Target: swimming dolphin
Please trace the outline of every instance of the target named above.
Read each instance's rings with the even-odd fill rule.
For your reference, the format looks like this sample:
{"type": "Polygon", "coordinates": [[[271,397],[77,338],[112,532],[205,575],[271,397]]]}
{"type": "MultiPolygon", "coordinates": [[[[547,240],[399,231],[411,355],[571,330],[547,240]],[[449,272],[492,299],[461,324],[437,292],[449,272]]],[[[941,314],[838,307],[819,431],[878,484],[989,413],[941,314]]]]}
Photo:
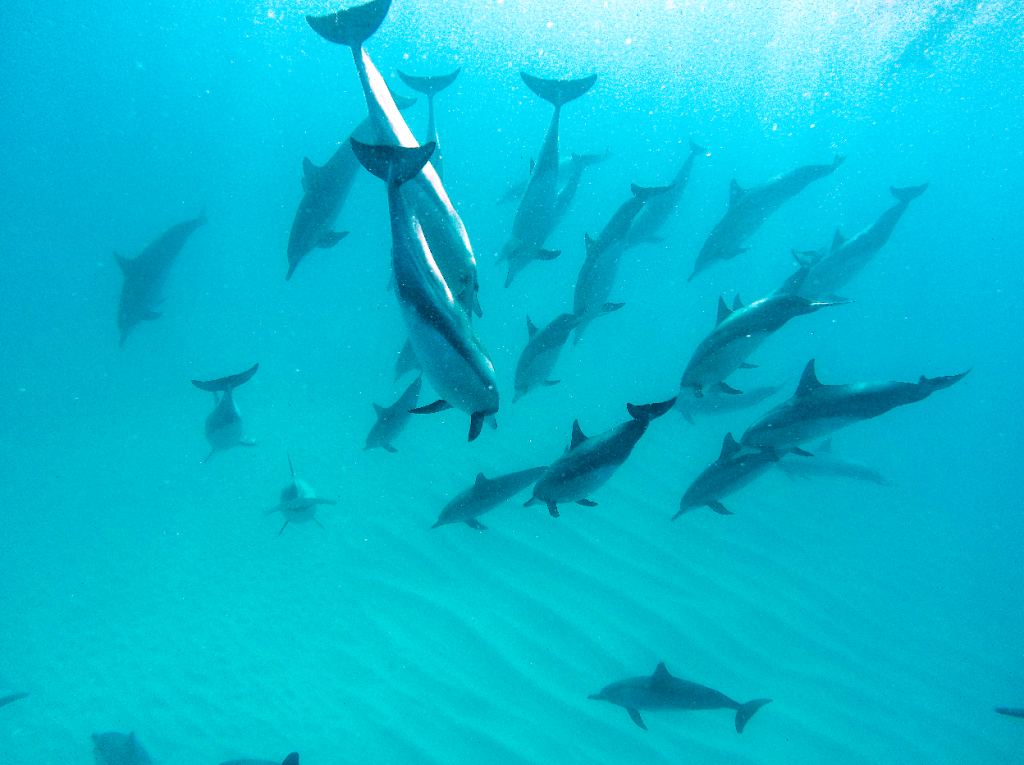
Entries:
{"type": "Polygon", "coordinates": [[[970,370],[957,375],[933,378],[921,377],[918,383],[891,382],[868,382],[840,385],[823,385],[816,377],[814,359],[807,364],[793,397],[771,410],[747,429],[740,442],[744,445],[780,454],[788,450],[803,454],[798,445],[827,435],[841,428],[860,421],[876,417],[896,407],[923,400],[936,391],[950,387],[967,375],[970,370]]]}
{"type": "Polygon", "coordinates": [[[698,710],[726,708],[736,710],[735,726],[738,733],[742,733],[746,724],[757,710],[769,703],[772,699],[756,699],[741,705],[716,690],[670,675],[663,663],[659,663],[652,675],[625,679],[608,685],[597,694],[587,697],[593,700],[605,700],[625,708],[636,725],[647,731],[639,710],[668,709],[698,710]]]}
{"type": "Polygon", "coordinates": [[[574,297],[574,313],[581,320],[575,330],[574,345],[578,343],[586,327],[596,318],[622,307],[623,304],[607,303],[617,275],[620,257],[626,248],[627,236],[634,219],[649,200],[667,192],[671,187],[644,188],[633,184],[631,188],[633,196],[621,205],[595,241],[585,234],[586,258],[577,280],[574,297]]]}
{"type": "Polygon", "coordinates": [[[740,446],[729,432],[725,437],[719,458],[701,473],[687,489],[680,503],[680,509],[670,520],[674,520],[691,509],[706,506],[721,515],[732,515],[719,500],[748,485],[765,472],[780,459],[774,453],[740,446]]]}
{"type": "MultiPolygon", "coordinates": [[[[498,200],[499,205],[521,197],[525,191],[531,178],[535,163],[531,160],[529,174],[511,185],[498,200]]],[[[559,187],[564,187],[573,173],[574,165],[572,158],[566,158],[559,161],[557,183],[559,187]]],[[[606,150],[600,154],[586,155],[593,158],[592,164],[602,162],[611,156],[611,150],[606,150]]],[[[580,156],[574,154],[573,157],[580,156]]]]}
{"type": "Polygon", "coordinates": [[[26,693],[17,693],[0,698],[0,707],[6,706],[6,705],[25,698],[30,694],[26,693]]]}
{"type": "Polygon", "coordinates": [[[446,504],[437,521],[431,528],[462,522],[477,530],[487,530],[476,518],[509,499],[538,480],[548,468],[538,467],[508,474],[491,479],[487,479],[482,472],[477,475],[474,485],[460,493],[446,504]]]}
{"type": "Polygon", "coordinates": [[[433,142],[436,146],[435,152],[430,161],[437,173],[439,178],[443,178],[442,156],[435,123],[434,96],[439,92],[451,85],[460,73],[461,68],[457,68],[454,72],[445,75],[431,76],[413,76],[405,73],[400,70],[396,70],[400,78],[407,86],[416,91],[427,95],[428,101],[428,117],[427,142],[433,142]]]}
{"type": "Polygon", "coordinates": [[[127,735],[117,732],[107,732],[102,734],[93,734],[92,739],[94,743],[94,754],[96,765],[152,765],[152,760],[144,748],[138,742],[133,732],[127,735]]]}
{"type": "Polygon", "coordinates": [[[818,477],[842,477],[872,482],[884,486],[893,485],[877,471],[863,463],[835,455],[832,450],[832,439],[828,438],[810,450],[815,456],[811,459],[789,453],[785,454],[774,465],[791,479],[801,477],[807,479],[818,477]]]}
{"type": "Polygon", "coordinates": [[[579,324],[579,318],[572,314],[562,314],[556,318],[542,330],[538,330],[527,316],[528,342],[521,355],[516,368],[514,387],[515,391],[513,403],[524,395],[540,385],[552,386],[560,381],[548,379],[556,364],[562,349],[572,331],[579,324]]]}
{"type": "Polygon", "coordinates": [[[494,427],[494,416],[500,405],[494,368],[487,353],[464,311],[459,308],[434,259],[416,217],[400,193],[401,185],[419,173],[433,150],[433,144],[413,149],[394,146],[371,146],[352,140],[353,148],[361,163],[372,173],[387,182],[392,234],[392,267],[397,297],[412,347],[427,379],[441,398],[432,404],[413,411],[417,413],[432,413],[453,406],[471,415],[469,441],[474,440],[480,433],[485,419],[494,427]]]}
{"type": "Polygon", "coordinates": [[[304,481],[295,477],[293,466],[289,455],[288,462],[291,476],[291,480],[281,491],[279,504],[269,509],[267,513],[281,512],[285,521],[278,533],[279,537],[289,523],[299,524],[312,521],[323,527],[315,517],[319,505],[329,504],[336,505],[338,501],[317,497],[312,487],[304,481]]]}
{"type": "Polygon", "coordinates": [[[559,517],[557,503],[573,502],[590,507],[597,505],[587,497],[602,486],[626,460],[652,420],[662,416],[676,403],[674,398],[667,401],[640,406],[631,404],[626,405],[632,420],[589,439],[583,433],[578,422],[574,420],[571,444],[568,450],[551,465],[535,485],[533,496],[523,505],[545,504],[553,517],[559,517]]]}
{"type": "Polygon", "coordinates": [[[207,223],[205,211],[197,218],[174,225],[147,247],[135,259],[128,259],[113,253],[123,275],[123,282],[118,312],[118,325],[120,332],[120,343],[122,347],[130,332],[141,322],[155,320],[162,315],[154,309],[163,301],[163,289],[171,267],[187,240],[197,228],[207,223]]]}
{"type": "Polygon", "coordinates": [[[731,259],[748,249],[742,245],[778,208],[805,188],[809,183],[832,174],[842,163],[844,158],[838,155],[830,165],[813,165],[803,166],[759,186],[743,190],[733,178],[730,187],[729,206],[725,215],[714,228],[699,252],[690,281],[716,261],[731,259]]]}
{"type": "Polygon", "coordinates": [[[784,385],[771,385],[752,388],[738,394],[727,394],[717,387],[712,387],[705,391],[702,399],[691,396],[679,396],[675,407],[689,424],[695,424],[695,417],[706,417],[727,414],[754,406],[781,391],[784,385]]]}
{"type": "Polygon", "coordinates": [[[873,224],[849,239],[844,239],[837,229],[832,244],[831,251],[825,256],[808,261],[802,260],[800,254],[794,253],[800,265],[808,267],[808,272],[801,281],[797,294],[810,299],[831,299],[866,266],[887,241],[911,201],[921,195],[927,189],[928,183],[916,187],[900,188],[890,187],[890,192],[899,201],[877,219],[873,224]]]}
{"type": "Polygon", "coordinates": [[[649,200],[645,207],[637,216],[627,235],[626,242],[627,249],[646,243],[659,243],[664,240],[658,233],[674,211],[686,188],[695,158],[699,155],[706,154],[706,150],[690,139],[689,143],[690,153],[665,193],[649,200]]]}
{"type": "MultiPolygon", "coordinates": [[[[466,313],[481,315],[478,293],[479,287],[476,262],[465,226],[452,204],[435,169],[429,162],[403,187],[402,196],[415,215],[435,261],[453,297],[466,313]]],[[[306,16],[309,26],[328,41],[350,47],[363,90],[376,139],[375,143],[414,148],[419,146],[398,108],[383,78],[361,45],[374,33],[386,16],[392,0],[373,0],[368,3],[321,17],[306,16]]]]}
{"type": "Polygon", "coordinates": [[[405,428],[412,415],[410,411],[417,406],[418,398],[422,384],[422,377],[417,377],[393,405],[386,407],[373,404],[377,419],[367,436],[364,451],[379,447],[391,453],[398,452],[391,443],[405,428]]]}
{"type": "Polygon", "coordinates": [[[994,711],[1000,714],[1020,718],[1024,718],[1024,708],[1017,708],[997,707],[994,711]]]}
{"type": "Polygon", "coordinates": [[[212,448],[204,463],[217,451],[225,450],[238,445],[255,446],[255,441],[242,438],[242,422],[239,411],[233,400],[233,390],[248,381],[258,371],[258,363],[247,371],[226,377],[208,381],[192,380],[193,385],[202,390],[213,392],[216,404],[215,408],[208,416],[205,423],[205,431],[206,437],[212,448]]]}
{"type": "Polygon", "coordinates": [[[716,326],[702,341],[694,352],[683,374],[680,385],[681,394],[690,393],[699,399],[705,391],[715,386],[727,394],[739,392],[723,381],[740,367],[751,367],[745,360],[772,335],[794,317],[813,313],[825,307],[842,304],[846,302],[816,302],[792,293],[777,293],[744,307],[737,294],[731,311],[720,296],[716,326]]]}
{"type": "MultiPolygon", "coordinates": [[[[233,760],[222,763],[221,765],[278,765],[277,761],[245,759],[240,760],[233,760]]],[[[280,765],[299,765],[299,757],[298,753],[294,752],[287,756],[280,765]]]]}
{"type": "Polygon", "coordinates": [[[563,105],[580,97],[589,91],[597,80],[597,74],[574,80],[553,80],[538,78],[521,71],[522,80],[538,96],[554,105],[554,111],[539,156],[516,214],[511,235],[499,254],[499,262],[508,261],[509,270],[505,285],[509,287],[517,273],[535,259],[548,260],[558,257],[559,251],[543,251],[543,245],[558,221],[558,135],[560,112],[563,105]]]}

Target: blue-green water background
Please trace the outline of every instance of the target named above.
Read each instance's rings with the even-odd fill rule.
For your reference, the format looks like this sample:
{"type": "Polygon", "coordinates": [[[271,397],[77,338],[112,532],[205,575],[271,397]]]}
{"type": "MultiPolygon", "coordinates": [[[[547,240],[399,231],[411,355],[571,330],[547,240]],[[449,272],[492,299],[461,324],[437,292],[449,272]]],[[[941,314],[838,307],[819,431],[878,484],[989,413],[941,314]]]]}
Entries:
{"type": "MultiPolygon", "coordinates": [[[[400,454],[361,451],[375,402],[389,404],[405,387],[391,378],[403,331],[388,283],[388,230],[383,185],[363,174],[338,222],[353,233],[333,251],[313,253],[286,284],[284,254],[304,155],[321,165],[366,112],[349,53],[311,33],[302,16],[335,7],[269,3],[26,4],[3,9],[0,146],[0,696],[26,689],[32,696],[0,711],[0,753],[6,763],[89,762],[91,732],[134,729],[161,764],[303,752],[303,762],[408,762],[1021,762],[1024,725],[992,713],[992,705],[1024,705],[1021,361],[1022,21],[1015,3],[981,3],[960,14],[945,3],[556,3],[399,0],[367,49],[398,92],[395,66],[423,74],[464,67],[457,84],[438,98],[447,190],[464,219],[479,260],[485,316],[476,324],[495,361],[503,398],[497,429],[466,445],[466,417],[452,412],[416,421],[396,443],[400,454]],[[877,259],[846,291],[855,304],[795,321],[760,351],[739,386],[790,381],[813,356],[823,382],[901,379],[974,371],[957,387],[837,435],[836,450],[879,468],[896,486],[791,482],[773,473],[729,500],[734,518],[697,511],[669,525],[683,489],[756,411],[688,426],[673,414],[656,423],[591,509],[568,507],[558,522],[516,500],[489,516],[486,535],[461,527],[427,530],[442,505],[475,477],[547,463],[563,451],[575,417],[589,434],[622,422],[627,404],[671,397],[690,351],[711,326],[718,294],[763,297],[793,270],[788,250],[824,247],[837,226],[852,235],[892,204],[887,188],[930,182],[877,259]],[[596,233],[635,184],[667,182],[685,156],[689,135],[705,146],[665,245],[629,251],[613,298],[628,306],[598,323],[560,361],[561,384],[509,403],[527,313],[539,324],[570,308],[585,232],[596,233]],[[548,76],[601,75],[593,92],[563,110],[561,151],[614,152],[586,176],[573,210],[548,244],[564,255],[526,270],[508,291],[493,261],[515,211],[493,203],[536,153],[551,111],[520,83],[520,68],[548,76]],[[801,164],[828,162],[836,152],[849,157],[836,174],[809,187],[757,232],[751,251],[686,283],[698,247],[724,211],[730,178],[750,186],[801,164]],[[619,709],[585,699],[611,679],[650,672],[656,663],[739,698],[774,697],[739,737],[725,712],[648,713],[646,734],[619,709]],[[168,285],[162,320],[139,327],[119,350],[115,317],[120,275],[110,251],[133,257],[165,228],[206,208],[210,222],[186,245],[168,285]],[[206,464],[202,424],[211,402],[187,381],[237,372],[258,360],[261,368],[236,397],[259,448],[222,453],[206,464]],[[275,536],[280,520],[264,517],[287,478],[287,452],[300,475],[341,504],[320,511],[326,532],[308,524],[275,536]],[[928,54],[893,64],[922,38],[928,54]]],[[[423,103],[406,114],[416,136],[426,129],[423,103]]]]}

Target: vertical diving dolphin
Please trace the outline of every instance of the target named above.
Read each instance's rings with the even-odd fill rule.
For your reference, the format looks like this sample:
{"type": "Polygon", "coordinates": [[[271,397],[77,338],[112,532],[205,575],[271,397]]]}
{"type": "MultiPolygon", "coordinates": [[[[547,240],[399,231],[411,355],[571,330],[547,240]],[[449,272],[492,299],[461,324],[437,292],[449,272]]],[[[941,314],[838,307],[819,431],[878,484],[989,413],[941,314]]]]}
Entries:
{"type": "Polygon", "coordinates": [[[279,504],[268,510],[268,514],[280,511],[286,520],[277,534],[280,536],[289,523],[299,524],[312,521],[323,527],[315,517],[316,512],[319,505],[327,504],[334,505],[338,503],[334,500],[317,497],[312,487],[304,481],[295,477],[293,466],[289,455],[288,461],[291,477],[290,482],[281,490],[279,504]]]}
{"type": "Polygon", "coordinates": [[[748,249],[742,245],[784,203],[795,196],[813,181],[831,175],[842,163],[844,158],[837,155],[831,165],[813,165],[803,166],[759,186],[743,190],[733,178],[730,187],[729,206],[725,215],[716,225],[702,247],[689,280],[694,278],[716,261],[731,259],[748,249]]]}
{"type": "Polygon", "coordinates": [[[676,208],[687,186],[695,158],[706,153],[706,149],[697,145],[691,138],[689,142],[690,153],[665,193],[649,200],[645,207],[637,216],[627,235],[626,245],[627,249],[646,243],[659,243],[664,240],[658,233],[676,208]]]}
{"type": "Polygon", "coordinates": [[[353,149],[362,164],[372,173],[387,182],[392,234],[392,265],[396,294],[411,345],[427,379],[442,398],[432,404],[414,411],[421,413],[437,412],[453,406],[471,415],[469,441],[474,440],[480,433],[485,420],[494,425],[494,414],[498,411],[499,397],[493,364],[465,313],[459,308],[433,257],[416,215],[411,211],[400,192],[401,185],[418,174],[431,155],[433,144],[415,148],[406,148],[388,145],[371,146],[352,140],[353,149]]]}
{"type": "Polygon", "coordinates": [[[238,409],[233,400],[233,390],[248,381],[257,372],[259,364],[255,364],[252,368],[241,373],[209,381],[192,380],[193,385],[202,390],[213,393],[216,404],[215,408],[208,416],[205,423],[205,431],[206,437],[211,446],[211,451],[203,461],[207,461],[216,451],[225,450],[238,445],[254,446],[256,442],[242,437],[242,420],[238,409]]]}
{"type": "Polygon", "coordinates": [[[694,508],[706,506],[721,515],[732,515],[719,500],[748,485],[765,472],[779,459],[776,454],[741,446],[730,433],[725,436],[719,458],[702,472],[687,489],[680,503],[680,510],[673,516],[671,521],[694,508]]]}
{"type": "Polygon", "coordinates": [[[558,222],[558,136],[560,113],[562,106],[580,97],[589,91],[597,80],[597,74],[574,80],[553,80],[540,78],[521,72],[522,80],[536,95],[554,105],[554,111],[537,161],[515,217],[511,235],[499,255],[499,262],[508,261],[509,270],[505,285],[509,287],[517,273],[535,259],[548,260],[558,257],[559,251],[548,251],[541,249],[558,222]]]}
{"type": "Polygon", "coordinates": [[[650,709],[674,709],[697,710],[726,708],[736,710],[735,726],[738,733],[742,733],[746,724],[755,712],[766,704],[770,703],[771,699],[757,699],[742,705],[716,690],[670,675],[663,663],[659,663],[654,673],[650,676],[628,678],[608,685],[597,694],[588,697],[593,700],[605,700],[625,708],[636,725],[647,731],[639,710],[650,709]]]}
{"type": "MultiPolygon", "coordinates": [[[[503,204],[518,198],[522,196],[528,186],[535,163],[531,160],[529,173],[523,179],[512,184],[506,190],[498,200],[497,204],[503,204]]],[[[559,161],[557,183],[561,187],[565,186],[573,171],[573,161],[570,157],[559,161]]],[[[602,162],[611,156],[610,150],[606,150],[602,153],[595,155],[586,155],[593,159],[589,164],[593,164],[602,162]]]]}
{"type": "Polygon", "coordinates": [[[391,453],[398,452],[391,443],[405,428],[412,415],[411,412],[417,405],[422,383],[422,377],[417,377],[393,405],[386,407],[373,404],[378,419],[367,436],[364,451],[377,447],[382,448],[391,453]]]}
{"type": "MultiPolygon", "coordinates": [[[[419,225],[443,277],[454,298],[466,313],[480,315],[476,263],[466,229],[448,196],[435,169],[428,162],[412,181],[403,187],[403,195],[418,219],[419,225]]],[[[398,108],[384,80],[363,48],[363,42],[375,32],[387,15],[392,0],[373,0],[368,3],[321,17],[306,16],[308,25],[326,40],[350,47],[364,94],[377,143],[413,148],[419,146],[398,108]]]]}
{"type": "Polygon", "coordinates": [[[665,414],[676,403],[674,398],[668,401],[639,406],[628,404],[627,408],[632,420],[589,439],[583,434],[578,421],[574,421],[571,445],[568,450],[551,465],[537,482],[531,499],[524,505],[545,504],[553,517],[559,517],[558,503],[573,502],[588,507],[597,505],[587,497],[606,483],[629,456],[636,444],[646,431],[651,421],[665,414]]]}
{"type": "Polygon", "coordinates": [[[478,474],[473,486],[460,493],[444,507],[437,521],[431,528],[462,522],[477,530],[487,530],[485,526],[479,522],[477,518],[531,485],[546,471],[547,467],[538,467],[504,475],[488,480],[482,472],[478,474]]]}
{"type": "Polygon", "coordinates": [[[579,318],[572,314],[561,314],[542,330],[538,330],[527,316],[528,342],[519,359],[515,374],[513,403],[528,392],[541,385],[550,386],[556,384],[560,381],[548,379],[570,334],[579,322],[579,318]]]}
{"type": "Polygon", "coordinates": [[[208,222],[204,211],[197,218],[174,225],[148,246],[135,259],[128,259],[113,253],[123,275],[123,282],[118,312],[118,325],[120,332],[120,343],[122,347],[130,332],[141,322],[155,320],[162,315],[154,309],[164,300],[162,293],[170,268],[186,242],[197,228],[208,222]]]}
{"type": "Polygon", "coordinates": [[[436,146],[435,152],[430,161],[437,173],[439,178],[443,179],[443,168],[442,157],[435,122],[434,96],[452,84],[460,73],[461,68],[457,68],[454,72],[445,75],[431,76],[414,76],[406,74],[400,70],[396,70],[401,80],[410,88],[427,96],[428,102],[428,125],[426,142],[433,142],[436,146]]]}

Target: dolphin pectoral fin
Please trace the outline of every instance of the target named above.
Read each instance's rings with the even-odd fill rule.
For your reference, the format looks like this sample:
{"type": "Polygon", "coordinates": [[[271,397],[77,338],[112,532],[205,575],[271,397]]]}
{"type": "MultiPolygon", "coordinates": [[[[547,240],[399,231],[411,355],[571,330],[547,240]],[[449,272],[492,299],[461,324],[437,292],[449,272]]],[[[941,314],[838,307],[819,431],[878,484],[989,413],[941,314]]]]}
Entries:
{"type": "Polygon", "coordinates": [[[547,380],[543,382],[543,385],[548,386],[553,386],[558,384],[562,381],[558,380],[547,380]]]}
{"type": "Polygon", "coordinates": [[[381,448],[390,453],[397,453],[398,451],[396,448],[389,444],[381,444],[381,448]]]}
{"type": "Polygon", "coordinates": [[[492,415],[486,415],[484,419],[485,421],[492,430],[497,430],[497,423],[496,418],[492,415]]]}
{"type": "Polygon", "coordinates": [[[473,294],[473,311],[478,318],[483,316],[482,308],[479,301],[479,296],[478,291],[473,294]]]}
{"type": "Polygon", "coordinates": [[[739,368],[742,369],[754,369],[758,368],[758,366],[754,364],[746,363],[748,362],[745,362],[741,363],[739,368]]]}
{"type": "Polygon", "coordinates": [[[467,525],[476,530],[480,531],[487,530],[487,527],[482,524],[474,518],[465,521],[466,525],[467,525]]]}
{"type": "Polygon", "coordinates": [[[30,694],[22,692],[24,693],[17,693],[7,696],[0,698],[0,707],[4,706],[13,702],[27,697],[30,694]]]}
{"type": "Polygon", "coordinates": [[[326,529],[323,525],[318,519],[314,517],[312,520],[323,530],[326,531],[326,529]]]}
{"type": "Polygon", "coordinates": [[[546,250],[540,249],[535,257],[536,260],[548,261],[556,259],[561,254],[561,250],[546,250]]]}
{"type": "Polygon", "coordinates": [[[146,310],[141,317],[143,321],[144,320],[151,321],[158,319],[162,316],[161,312],[150,310],[146,310]]]}
{"type": "Polygon", "coordinates": [[[724,382],[719,382],[716,387],[724,393],[731,395],[742,395],[742,391],[736,389],[730,386],[724,382]]]}
{"type": "Polygon", "coordinates": [[[317,244],[317,247],[324,249],[332,248],[336,245],[350,233],[347,231],[338,232],[334,231],[326,232],[317,244]]]}
{"type": "Polygon", "coordinates": [[[601,314],[605,314],[613,312],[618,310],[624,307],[625,303],[612,303],[608,302],[603,305],[600,311],[601,314]]]}
{"type": "Polygon", "coordinates": [[[416,414],[431,414],[443,411],[452,408],[451,404],[442,399],[438,399],[437,401],[427,405],[409,410],[409,413],[416,414]]]}
{"type": "Polygon", "coordinates": [[[552,501],[546,502],[548,509],[549,513],[552,517],[557,518],[559,517],[559,514],[556,503],[552,501]]]}
{"type": "Polygon", "coordinates": [[[717,501],[713,501],[708,503],[708,507],[718,514],[723,515],[733,515],[733,513],[726,508],[721,502],[717,501]]]}
{"type": "Polygon", "coordinates": [[[202,464],[204,464],[214,455],[217,450],[215,449],[211,449],[211,450],[207,456],[202,460],[202,464]]]}
{"type": "Polygon", "coordinates": [[[581,499],[576,501],[576,504],[587,507],[596,507],[598,503],[595,502],[588,499],[581,499]]]}
{"type": "Polygon", "coordinates": [[[807,451],[798,447],[792,447],[790,450],[791,453],[801,456],[806,457],[814,457],[813,453],[807,451]]]}
{"type": "Polygon", "coordinates": [[[648,730],[641,717],[639,710],[631,708],[627,708],[627,711],[633,722],[642,729],[648,730]]]}
{"type": "Polygon", "coordinates": [[[742,705],[737,711],[735,719],[735,726],[738,733],[742,733],[746,724],[756,711],[763,706],[771,702],[771,699],[756,699],[742,705]]]}
{"type": "Polygon", "coordinates": [[[287,520],[286,520],[281,528],[278,533],[279,537],[283,532],[286,527],[289,523],[291,521],[287,520]]]}
{"type": "Polygon", "coordinates": [[[485,418],[485,414],[482,412],[474,412],[471,416],[471,422],[467,441],[472,442],[481,434],[485,418]]]}

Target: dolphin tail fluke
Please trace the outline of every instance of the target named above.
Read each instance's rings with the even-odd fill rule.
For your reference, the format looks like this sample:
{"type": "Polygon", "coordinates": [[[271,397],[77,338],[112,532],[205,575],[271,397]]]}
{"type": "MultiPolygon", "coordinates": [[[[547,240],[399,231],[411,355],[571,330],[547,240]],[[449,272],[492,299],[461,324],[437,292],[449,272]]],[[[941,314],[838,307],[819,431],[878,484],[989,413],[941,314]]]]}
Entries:
{"type": "Polygon", "coordinates": [[[454,72],[445,75],[429,76],[414,76],[406,74],[400,70],[396,70],[399,77],[409,88],[428,96],[432,96],[443,90],[452,84],[460,73],[461,68],[457,68],[454,72]]]}
{"type": "Polygon", "coordinates": [[[378,29],[388,12],[392,0],[373,0],[365,4],[320,17],[306,16],[307,22],[312,29],[328,41],[352,47],[358,47],[378,29]]]}
{"type": "Polygon", "coordinates": [[[635,184],[631,184],[631,190],[634,196],[644,202],[653,197],[669,191],[672,187],[671,186],[655,187],[641,187],[635,184]]]}
{"type": "Polygon", "coordinates": [[[735,726],[738,733],[742,733],[746,724],[756,711],[765,705],[771,702],[771,699],[756,699],[743,704],[737,711],[735,719],[735,726]]]}
{"type": "Polygon", "coordinates": [[[200,212],[199,216],[195,220],[196,225],[206,225],[208,222],[207,211],[205,205],[200,212]]]}
{"type": "Polygon", "coordinates": [[[922,194],[929,187],[929,182],[922,185],[914,187],[906,187],[902,188],[890,187],[890,192],[894,198],[903,203],[908,203],[922,194]]]}
{"type": "Polygon", "coordinates": [[[674,407],[677,397],[671,399],[663,402],[641,405],[627,404],[627,410],[634,419],[645,423],[662,416],[674,407]]]}
{"type": "Polygon", "coordinates": [[[834,172],[838,167],[842,165],[846,158],[845,155],[836,154],[832,163],[830,172],[834,172]]]}
{"type": "Polygon", "coordinates": [[[695,143],[691,137],[689,140],[689,148],[691,154],[706,154],[708,150],[704,147],[700,146],[696,143],[695,143]]]}
{"type": "Polygon", "coordinates": [[[202,390],[212,392],[229,391],[247,382],[258,371],[259,363],[244,372],[226,377],[208,381],[192,380],[193,385],[202,390]]]}
{"type": "Polygon", "coordinates": [[[557,108],[580,97],[589,91],[597,79],[596,73],[584,78],[573,80],[559,80],[538,78],[521,71],[521,76],[526,85],[537,95],[544,100],[550,102],[557,108]]]}
{"type": "Polygon", "coordinates": [[[930,395],[933,392],[947,388],[964,378],[971,370],[969,369],[963,373],[956,375],[932,378],[921,377],[919,381],[919,386],[926,391],[926,395],[930,395]]]}
{"type": "Polygon", "coordinates": [[[436,142],[431,142],[417,148],[408,148],[397,146],[364,144],[355,139],[350,139],[353,151],[360,162],[370,173],[387,182],[400,185],[414,178],[428,162],[436,147],[436,142]]]}

